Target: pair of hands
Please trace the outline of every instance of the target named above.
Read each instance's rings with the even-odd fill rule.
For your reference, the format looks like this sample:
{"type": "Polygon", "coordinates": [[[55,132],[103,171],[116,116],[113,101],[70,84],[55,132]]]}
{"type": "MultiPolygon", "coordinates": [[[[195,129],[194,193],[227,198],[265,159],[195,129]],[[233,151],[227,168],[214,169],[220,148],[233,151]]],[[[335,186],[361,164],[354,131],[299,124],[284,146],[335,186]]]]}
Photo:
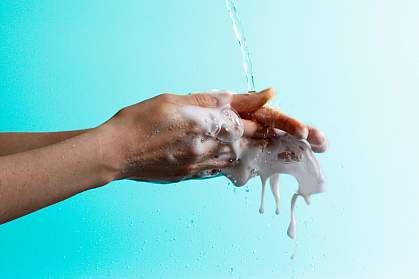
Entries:
{"type": "MultiPolygon", "coordinates": [[[[187,106],[194,106],[194,112],[207,111],[212,107],[219,107],[218,98],[212,94],[201,93],[184,96],[164,94],[123,109],[108,121],[96,128],[87,130],[47,133],[0,133],[0,224],[14,219],[87,190],[102,186],[116,179],[129,179],[149,181],[171,182],[198,176],[202,173],[207,174],[230,166],[236,162],[236,157],[231,144],[223,143],[207,133],[203,127],[183,114],[184,110],[191,111],[187,106]]],[[[254,141],[254,145],[268,146],[275,134],[274,128],[280,129],[300,138],[306,138],[315,152],[325,152],[326,144],[324,136],[316,129],[309,127],[279,111],[264,106],[275,94],[271,88],[258,93],[229,95],[228,100],[229,104],[240,116],[244,125],[244,134],[240,140],[245,141],[254,141]]],[[[227,126],[217,136],[223,136],[222,132],[227,132],[227,126]]]]}
{"type": "MultiPolygon", "coordinates": [[[[194,176],[203,171],[213,170],[217,171],[231,165],[236,158],[231,146],[223,143],[212,137],[207,136],[198,124],[182,116],[179,112],[179,108],[192,105],[207,108],[216,107],[218,100],[211,94],[200,93],[189,95],[183,95],[163,94],[134,105],[124,108],[108,121],[99,127],[102,159],[109,163],[109,168],[113,174],[112,179],[129,179],[149,181],[171,182],[194,176]],[[198,141],[205,141],[209,149],[203,150],[193,148],[194,143],[198,141]]],[[[301,122],[277,110],[264,106],[275,94],[273,89],[267,89],[258,93],[248,94],[233,94],[229,104],[241,116],[244,126],[244,137],[260,142],[269,140],[275,136],[274,128],[280,129],[289,133],[298,138],[307,139],[314,152],[324,152],[326,148],[326,139],[319,130],[305,125],[301,122]]]]}

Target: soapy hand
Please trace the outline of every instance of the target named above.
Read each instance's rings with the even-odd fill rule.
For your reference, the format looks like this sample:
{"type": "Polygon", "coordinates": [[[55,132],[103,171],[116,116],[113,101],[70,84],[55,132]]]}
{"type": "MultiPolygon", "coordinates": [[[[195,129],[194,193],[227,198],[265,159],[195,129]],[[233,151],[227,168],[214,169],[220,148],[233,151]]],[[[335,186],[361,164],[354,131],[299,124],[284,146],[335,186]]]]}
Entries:
{"type": "MultiPolygon", "coordinates": [[[[201,172],[211,170],[216,172],[233,164],[236,156],[230,144],[226,144],[208,133],[197,122],[181,113],[182,109],[186,107],[199,107],[207,109],[219,107],[221,98],[238,113],[242,120],[244,130],[242,135],[248,138],[268,138],[275,135],[274,128],[278,128],[300,138],[307,138],[312,145],[313,151],[322,152],[325,148],[325,140],[322,134],[317,130],[306,126],[300,122],[274,109],[263,107],[274,95],[274,91],[270,88],[261,92],[252,94],[225,94],[201,93],[186,95],[163,94],[145,101],[123,109],[107,122],[98,128],[102,132],[101,147],[103,158],[112,164],[116,179],[130,179],[146,181],[172,182],[194,176],[201,172]]],[[[218,133],[227,132],[222,130],[218,133]]]]}
{"type": "MultiPolygon", "coordinates": [[[[271,175],[260,159],[274,162],[278,173],[287,173],[285,167],[289,166],[299,171],[299,165],[286,164],[289,160],[300,159],[300,151],[291,149],[300,143],[304,143],[303,150],[311,149],[318,152],[324,151],[326,144],[323,136],[318,130],[307,127],[300,122],[264,105],[275,94],[271,88],[258,93],[250,94],[206,93],[183,96],[164,94],[123,109],[108,121],[96,128],[84,130],[46,133],[0,133],[0,224],[14,219],[72,196],[81,192],[105,185],[116,179],[131,179],[147,181],[171,182],[194,177],[210,176],[220,171],[234,181],[243,183],[252,175],[271,175]],[[275,127],[291,134],[289,143],[276,134],[275,127]],[[247,165],[257,164],[256,172],[247,174],[247,165]],[[296,138],[307,138],[308,141],[300,141],[296,138]],[[267,155],[278,155],[271,158],[267,155]]],[[[321,184],[321,177],[316,173],[308,173],[308,184],[321,184]]],[[[313,163],[311,170],[317,169],[309,151],[304,158],[313,163]]],[[[301,191],[301,194],[318,192],[319,187],[301,191]]],[[[275,173],[271,181],[277,181],[275,173]]]]}

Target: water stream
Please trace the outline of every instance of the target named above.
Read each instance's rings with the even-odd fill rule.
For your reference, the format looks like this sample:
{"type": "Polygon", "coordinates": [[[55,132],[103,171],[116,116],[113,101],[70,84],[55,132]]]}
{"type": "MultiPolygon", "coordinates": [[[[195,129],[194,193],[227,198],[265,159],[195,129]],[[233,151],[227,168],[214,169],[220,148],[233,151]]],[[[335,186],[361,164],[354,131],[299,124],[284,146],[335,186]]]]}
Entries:
{"type": "Polygon", "coordinates": [[[233,25],[233,28],[235,36],[238,41],[240,47],[242,58],[243,64],[243,68],[245,72],[247,82],[247,86],[248,92],[254,92],[255,90],[253,67],[249,51],[243,26],[241,22],[238,14],[237,7],[235,0],[226,0],[226,6],[233,25]]]}
{"type": "MultiPolygon", "coordinates": [[[[264,211],[264,196],[267,178],[269,178],[272,193],[274,196],[276,207],[276,214],[279,214],[279,205],[280,201],[279,188],[279,173],[286,173],[294,175],[297,179],[299,183],[299,190],[293,195],[291,205],[291,219],[287,233],[290,238],[296,238],[296,229],[295,206],[298,197],[302,196],[308,205],[312,194],[324,191],[323,186],[324,179],[317,161],[312,152],[309,144],[304,141],[300,141],[284,133],[270,148],[269,152],[248,146],[239,152],[240,159],[242,159],[242,163],[231,169],[224,170],[224,174],[237,186],[243,185],[253,176],[257,174],[261,177],[262,185],[261,202],[259,211],[262,215],[264,211]],[[294,154],[299,154],[298,160],[293,160],[294,154]],[[271,154],[278,154],[279,157],[271,157],[271,154]],[[286,160],[281,162],[281,158],[286,160]],[[252,174],[249,170],[254,170],[252,174]]],[[[243,26],[239,17],[235,0],[226,0],[226,6],[233,25],[234,34],[239,44],[241,52],[243,64],[243,68],[246,76],[248,93],[255,91],[253,67],[249,51],[243,26]]]]}

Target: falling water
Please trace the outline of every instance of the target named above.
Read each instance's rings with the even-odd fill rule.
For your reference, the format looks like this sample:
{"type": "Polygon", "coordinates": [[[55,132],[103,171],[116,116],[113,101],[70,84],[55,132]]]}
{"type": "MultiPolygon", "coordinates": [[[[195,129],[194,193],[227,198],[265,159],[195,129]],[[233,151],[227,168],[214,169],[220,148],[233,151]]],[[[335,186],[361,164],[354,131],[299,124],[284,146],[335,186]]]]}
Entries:
{"type": "Polygon", "coordinates": [[[243,66],[246,76],[247,83],[247,87],[249,92],[254,92],[255,90],[254,79],[253,68],[249,51],[243,27],[240,20],[237,9],[237,4],[236,6],[235,0],[226,0],[226,6],[233,24],[233,29],[236,37],[239,43],[243,62],[243,66]]]}

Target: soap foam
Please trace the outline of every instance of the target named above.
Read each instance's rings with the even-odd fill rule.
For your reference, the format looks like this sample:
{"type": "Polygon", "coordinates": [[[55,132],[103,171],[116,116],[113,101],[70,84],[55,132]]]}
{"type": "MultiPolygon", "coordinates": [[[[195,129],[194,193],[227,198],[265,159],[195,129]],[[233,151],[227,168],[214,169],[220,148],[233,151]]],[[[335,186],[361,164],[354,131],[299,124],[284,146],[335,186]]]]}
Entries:
{"type": "Polygon", "coordinates": [[[232,94],[227,92],[212,94],[218,99],[218,106],[214,108],[208,108],[190,105],[191,106],[185,106],[180,109],[180,113],[186,118],[196,123],[204,132],[206,136],[214,137],[224,143],[230,143],[238,141],[242,136],[244,132],[244,126],[239,116],[230,106],[230,102],[232,94]]]}
{"type": "MultiPolygon", "coordinates": [[[[279,214],[280,203],[279,184],[279,174],[288,174],[295,177],[299,185],[297,192],[293,195],[291,203],[291,221],[287,232],[289,237],[295,238],[296,232],[295,206],[298,196],[302,196],[308,205],[312,194],[324,192],[324,176],[307,140],[298,139],[276,128],[276,136],[269,139],[253,139],[242,137],[244,130],[243,124],[237,113],[230,107],[231,93],[223,92],[214,94],[218,99],[219,105],[215,108],[207,108],[195,106],[185,106],[180,109],[181,115],[195,122],[204,130],[206,135],[217,139],[223,144],[229,145],[236,155],[236,162],[230,167],[225,168],[220,171],[238,187],[245,185],[252,177],[259,176],[262,183],[261,200],[259,212],[264,214],[264,195],[267,181],[269,178],[270,188],[275,200],[276,208],[275,213],[279,214]]],[[[214,173],[210,171],[202,173],[214,173]]]]}

